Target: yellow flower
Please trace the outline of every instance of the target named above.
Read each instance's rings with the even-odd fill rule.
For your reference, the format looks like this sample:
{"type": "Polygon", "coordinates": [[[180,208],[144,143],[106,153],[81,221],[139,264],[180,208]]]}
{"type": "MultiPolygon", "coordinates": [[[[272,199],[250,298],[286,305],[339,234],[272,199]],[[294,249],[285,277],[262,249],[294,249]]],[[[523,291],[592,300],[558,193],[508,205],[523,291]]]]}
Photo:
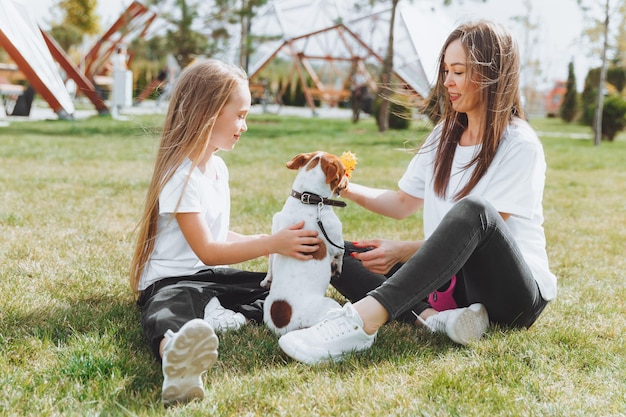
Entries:
{"type": "Polygon", "coordinates": [[[344,165],[346,169],[346,176],[351,179],[351,175],[354,170],[357,163],[357,160],[356,155],[349,151],[345,151],[339,158],[344,165]]]}

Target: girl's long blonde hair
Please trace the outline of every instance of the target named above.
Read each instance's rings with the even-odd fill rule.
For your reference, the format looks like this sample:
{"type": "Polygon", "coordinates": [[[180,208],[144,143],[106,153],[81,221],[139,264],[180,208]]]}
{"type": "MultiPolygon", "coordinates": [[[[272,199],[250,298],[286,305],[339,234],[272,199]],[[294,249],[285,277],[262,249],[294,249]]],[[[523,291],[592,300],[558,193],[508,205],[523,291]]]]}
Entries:
{"type": "Polygon", "coordinates": [[[479,86],[481,97],[480,102],[481,112],[484,116],[479,128],[482,136],[482,144],[480,152],[467,166],[476,165],[468,184],[453,197],[457,201],[469,193],[483,176],[492,162],[504,131],[514,118],[524,118],[520,92],[520,62],[517,44],[506,29],[500,25],[489,21],[479,21],[462,24],[449,35],[440,52],[437,82],[428,101],[437,114],[434,118],[442,122],[442,136],[439,142],[434,167],[435,175],[434,190],[441,197],[445,197],[449,181],[455,150],[463,132],[469,126],[466,114],[457,112],[453,109],[444,84],[444,58],[447,47],[456,40],[460,40],[467,57],[467,78],[479,86]]]}
{"type": "Polygon", "coordinates": [[[239,67],[216,60],[204,60],[193,64],[183,70],[174,88],[166,117],[156,158],[155,167],[149,187],[142,216],[137,226],[137,240],[130,271],[130,284],[133,291],[137,292],[140,278],[154,248],[159,210],[158,200],[162,189],[186,158],[191,158],[193,171],[208,148],[215,121],[232,94],[242,84],[248,82],[246,73],[239,67]]]}

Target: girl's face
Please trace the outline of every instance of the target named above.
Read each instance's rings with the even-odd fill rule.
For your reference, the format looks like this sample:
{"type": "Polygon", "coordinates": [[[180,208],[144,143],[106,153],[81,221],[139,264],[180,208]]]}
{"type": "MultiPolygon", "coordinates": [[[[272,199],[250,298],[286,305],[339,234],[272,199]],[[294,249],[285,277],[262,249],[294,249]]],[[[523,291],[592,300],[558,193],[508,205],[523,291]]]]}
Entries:
{"type": "Polygon", "coordinates": [[[449,44],[445,51],[444,58],[444,85],[447,89],[448,95],[451,101],[453,110],[470,115],[479,111],[479,102],[480,98],[478,86],[468,76],[467,57],[461,42],[458,38],[449,44]]]}
{"type": "Polygon", "coordinates": [[[240,138],[241,134],[247,130],[246,118],[251,106],[251,96],[248,84],[241,82],[232,94],[220,113],[215,122],[210,140],[211,147],[215,148],[219,150],[228,151],[232,150],[240,138]]]}

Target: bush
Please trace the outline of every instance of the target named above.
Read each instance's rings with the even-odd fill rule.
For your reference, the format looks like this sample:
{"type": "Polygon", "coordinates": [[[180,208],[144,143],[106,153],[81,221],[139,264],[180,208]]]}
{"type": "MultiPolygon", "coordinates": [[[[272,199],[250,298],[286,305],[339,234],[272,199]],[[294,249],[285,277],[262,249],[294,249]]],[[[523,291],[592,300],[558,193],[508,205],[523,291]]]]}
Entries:
{"type": "Polygon", "coordinates": [[[602,120],[602,138],[612,142],[617,134],[626,128],[626,100],[625,100],[618,96],[608,96],[604,101],[602,120]]]}
{"type": "Polygon", "coordinates": [[[566,90],[563,101],[560,107],[559,112],[561,119],[570,124],[577,116],[579,109],[579,100],[576,88],[576,81],[573,62],[570,62],[568,69],[568,77],[566,85],[566,90]]]}
{"type": "MultiPolygon", "coordinates": [[[[602,117],[602,132],[601,136],[603,140],[613,141],[617,134],[626,128],[626,100],[614,95],[613,96],[609,96],[604,99],[602,117]]],[[[595,105],[587,107],[585,119],[593,121],[595,110],[595,105]]]]}
{"type": "MultiPolygon", "coordinates": [[[[143,91],[153,80],[157,78],[159,71],[165,67],[165,64],[158,62],[141,59],[138,59],[133,61],[130,68],[133,73],[133,99],[140,95],[143,91]]],[[[147,98],[156,99],[159,94],[156,90],[151,92],[150,96],[147,98]]]]}

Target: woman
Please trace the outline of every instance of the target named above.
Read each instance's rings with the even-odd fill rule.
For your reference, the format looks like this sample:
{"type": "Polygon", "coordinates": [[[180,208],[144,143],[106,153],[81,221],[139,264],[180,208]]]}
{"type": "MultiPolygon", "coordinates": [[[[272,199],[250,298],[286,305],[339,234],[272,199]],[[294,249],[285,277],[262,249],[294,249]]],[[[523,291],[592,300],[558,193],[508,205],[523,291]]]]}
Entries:
{"type": "Polygon", "coordinates": [[[371,247],[370,251],[349,253],[365,268],[346,265],[344,273],[333,284],[353,302],[331,312],[316,326],[286,334],[279,341],[281,348],[294,359],[311,364],[329,360],[340,360],[346,353],[369,348],[373,344],[378,328],[391,319],[414,317],[434,331],[445,333],[456,343],[466,344],[481,337],[490,322],[513,327],[530,327],[550,301],[556,296],[556,277],[550,272],[545,248],[542,201],[546,166],[542,147],[535,133],[525,121],[520,101],[519,78],[520,66],[517,45],[504,28],[490,21],[462,24],[450,34],[441,51],[439,62],[439,75],[432,97],[441,113],[441,120],[409,165],[396,190],[381,190],[350,184],[341,195],[374,212],[400,220],[423,208],[425,240],[408,242],[373,239],[356,243],[356,250],[371,247]],[[458,307],[439,312],[424,302],[430,293],[447,285],[454,275],[456,283],[455,298],[458,307]]]}

